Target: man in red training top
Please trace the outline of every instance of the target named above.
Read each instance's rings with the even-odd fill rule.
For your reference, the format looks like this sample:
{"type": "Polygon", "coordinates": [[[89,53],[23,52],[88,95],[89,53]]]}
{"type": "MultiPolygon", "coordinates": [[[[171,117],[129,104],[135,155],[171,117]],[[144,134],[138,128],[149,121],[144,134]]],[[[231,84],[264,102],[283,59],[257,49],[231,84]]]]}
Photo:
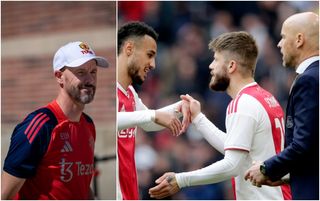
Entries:
{"type": "Polygon", "coordinates": [[[14,130],[11,139],[10,147],[4,163],[2,178],[1,199],[54,199],[67,200],[74,199],[78,200],[83,199],[92,199],[93,196],[90,189],[90,185],[94,170],[93,165],[94,161],[95,127],[91,118],[83,112],[85,105],[89,103],[93,100],[95,94],[97,77],[97,66],[108,67],[108,62],[104,58],[96,56],[94,52],[86,43],[80,42],[71,42],[60,48],[54,56],[53,65],[54,74],[59,85],[59,92],[57,98],[47,105],[29,114],[14,130]]]}

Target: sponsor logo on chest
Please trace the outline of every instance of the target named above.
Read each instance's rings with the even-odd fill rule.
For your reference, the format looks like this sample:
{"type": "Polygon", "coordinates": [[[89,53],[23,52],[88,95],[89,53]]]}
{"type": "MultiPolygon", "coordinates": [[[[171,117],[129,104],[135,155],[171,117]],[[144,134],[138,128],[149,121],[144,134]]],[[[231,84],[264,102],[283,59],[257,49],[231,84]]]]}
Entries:
{"type": "Polygon", "coordinates": [[[61,158],[59,164],[61,168],[60,167],[60,172],[61,176],[60,177],[61,181],[66,182],[67,182],[71,181],[74,176],[85,176],[92,175],[94,171],[94,167],[93,164],[84,164],[80,161],[72,162],[67,162],[65,158],[61,158]]]}
{"type": "MultiPolygon", "coordinates": [[[[87,140],[88,144],[87,148],[76,146],[78,147],[72,147],[75,146],[74,142],[72,143],[71,135],[67,132],[62,132],[60,133],[59,134],[59,138],[57,138],[61,141],[57,144],[62,147],[60,148],[61,158],[59,162],[60,170],[60,180],[64,182],[69,182],[76,176],[85,176],[92,175],[94,172],[94,167],[93,163],[85,163],[82,161],[88,161],[88,160],[91,154],[87,152],[90,150],[94,153],[94,140],[93,136],[90,136],[87,140]],[[79,157],[75,156],[77,153],[82,155],[79,157]]],[[[93,154],[92,156],[92,162],[93,160],[93,154]]]]}
{"type": "Polygon", "coordinates": [[[121,138],[134,138],[136,135],[136,129],[137,131],[136,127],[132,127],[134,128],[130,128],[124,129],[118,132],[118,137],[121,138]]]}

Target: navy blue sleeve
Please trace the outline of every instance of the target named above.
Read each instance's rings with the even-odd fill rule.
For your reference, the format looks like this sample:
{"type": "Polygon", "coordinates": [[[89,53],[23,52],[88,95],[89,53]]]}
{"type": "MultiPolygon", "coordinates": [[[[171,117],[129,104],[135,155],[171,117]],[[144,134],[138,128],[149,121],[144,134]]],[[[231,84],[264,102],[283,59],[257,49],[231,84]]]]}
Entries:
{"type": "Polygon", "coordinates": [[[316,76],[303,76],[298,79],[292,92],[292,110],[294,113],[294,126],[292,132],[293,136],[291,142],[288,143],[286,148],[279,154],[265,161],[266,169],[266,173],[272,180],[276,180],[289,173],[292,169],[302,165],[308,165],[306,164],[298,164],[302,162],[300,161],[311,160],[315,153],[318,153],[319,133],[319,127],[318,129],[319,121],[319,83],[316,76]]]}
{"type": "Polygon", "coordinates": [[[37,167],[47,150],[51,137],[51,133],[54,128],[57,124],[57,121],[54,115],[48,108],[42,108],[28,115],[25,120],[16,126],[11,137],[11,140],[9,150],[4,162],[3,170],[12,175],[21,178],[28,178],[36,174],[37,167]]]}

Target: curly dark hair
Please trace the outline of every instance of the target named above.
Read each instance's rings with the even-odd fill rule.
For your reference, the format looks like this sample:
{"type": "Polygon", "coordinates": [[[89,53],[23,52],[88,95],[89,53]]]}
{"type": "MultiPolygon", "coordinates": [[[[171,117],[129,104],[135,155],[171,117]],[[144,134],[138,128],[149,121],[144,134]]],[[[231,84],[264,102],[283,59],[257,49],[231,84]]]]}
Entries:
{"type": "Polygon", "coordinates": [[[133,37],[142,37],[146,35],[148,35],[157,41],[158,37],[158,33],[151,27],[145,23],[144,22],[136,21],[132,21],[123,25],[118,31],[118,55],[121,51],[121,49],[124,43],[128,38],[133,37]]]}

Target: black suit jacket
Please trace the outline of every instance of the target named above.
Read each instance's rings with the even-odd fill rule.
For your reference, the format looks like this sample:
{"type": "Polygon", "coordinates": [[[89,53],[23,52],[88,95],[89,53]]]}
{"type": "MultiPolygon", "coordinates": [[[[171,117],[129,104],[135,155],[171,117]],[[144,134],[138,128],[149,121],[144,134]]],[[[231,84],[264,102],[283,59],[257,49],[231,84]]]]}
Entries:
{"type": "Polygon", "coordinates": [[[292,199],[319,199],[319,60],[311,64],[296,80],[290,93],[286,110],[285,149],[277,155],[265,161],[266,169],[266,175],[270,177],[273,180],[278,180],[283,176],[290,172],[290,183],[292,194],[292,199]]]}

